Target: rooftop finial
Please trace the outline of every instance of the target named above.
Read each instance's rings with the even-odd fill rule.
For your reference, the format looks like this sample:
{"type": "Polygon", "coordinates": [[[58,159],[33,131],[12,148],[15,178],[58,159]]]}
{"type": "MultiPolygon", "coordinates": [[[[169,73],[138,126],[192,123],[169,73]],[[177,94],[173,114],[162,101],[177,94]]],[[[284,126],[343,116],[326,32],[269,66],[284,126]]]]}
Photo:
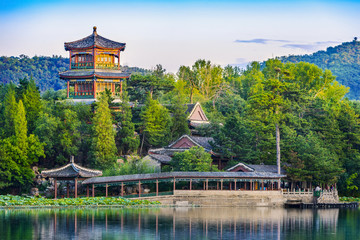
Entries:
{"type": "Polygon", "coordinates": [[[93,28],[93,33],[96,34],[97,34],[97,27],[95,25],[93,28]]]}
{"type": "Polygon", "coordinates": [[[70,163],[74,163],[74,156],[71,156],[70,159],[70,163]]]}

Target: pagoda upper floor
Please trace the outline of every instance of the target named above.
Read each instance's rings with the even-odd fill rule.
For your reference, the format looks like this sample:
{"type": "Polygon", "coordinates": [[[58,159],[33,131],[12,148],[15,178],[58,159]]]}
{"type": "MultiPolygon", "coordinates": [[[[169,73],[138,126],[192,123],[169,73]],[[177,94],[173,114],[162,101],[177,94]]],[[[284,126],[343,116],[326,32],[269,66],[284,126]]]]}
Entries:
{"type": "Polygon", "coordinates": [[[69,51],[70,57],[70,69],[105,69],[120,70],[120,52],[125,50],[126,43],[122,43],[110,40],[101,36],[97,34],[97,28],[94,26],[92,34],[82,39],[76,41],[70,42],[66,42],[64,45],[66,51],[69,51]]]}

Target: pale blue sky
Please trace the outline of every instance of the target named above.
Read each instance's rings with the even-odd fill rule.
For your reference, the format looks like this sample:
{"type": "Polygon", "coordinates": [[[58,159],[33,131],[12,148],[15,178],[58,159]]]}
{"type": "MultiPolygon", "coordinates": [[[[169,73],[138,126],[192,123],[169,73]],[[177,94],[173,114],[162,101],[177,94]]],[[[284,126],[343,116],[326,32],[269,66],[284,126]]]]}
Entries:
{"type": "Polygon", "coordinates": [[[76,40],[91,34],[93,26],[97,26],[100,35],[113,40],[127,43],[127,49],[122,53],[121,64],[150,68],[160,63],[170,72],[177,72],[179,65],[191,65],[198,59],[203,58],[222,65],[233,64],[243,65],[252,60],[262,61],[274,56],[310,53],[346,41],[350,41],[356,36],[360,37],[360,1],[212,1],[130,1],[62,1],[46,1],[42,0],[26,1],[18,1],[0,0],[0,28],[2,33],[0,40],[0,55],[15,56],[21,54],[32,55],[58,55],[67,56],[63,43],[76,40]]]}

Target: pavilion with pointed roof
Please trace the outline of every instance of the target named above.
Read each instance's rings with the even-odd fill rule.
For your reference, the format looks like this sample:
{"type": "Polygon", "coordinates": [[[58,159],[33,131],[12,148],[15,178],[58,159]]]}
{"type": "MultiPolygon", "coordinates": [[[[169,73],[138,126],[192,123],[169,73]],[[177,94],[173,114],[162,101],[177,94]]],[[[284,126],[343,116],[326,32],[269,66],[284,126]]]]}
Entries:
{"type": "MultiPolygon", "coordinates": [[[[54,178],[54,197],[56,200],[57,196],[57,180],[68,181],[69,181],[73,180],[75,184],[75,198],[77,198],[77,186],[78,180],[82,181],[83,180],[94,177],[102,176],[102,171],[85,168],[75,163],[74,162],[74,157],[72,156],[70,161],[71,162],[66,165],[58,168],[47,170],[45,170],[41,172],[42,176],[52,178],[54,178]]],[[[67,183],[67,197],[69,197],[69,183],[67,183]]],[[[89,190],[87,187],[87,196],[89,196],[89,190]]]]}
{"type": "Polygon", "coordinates": [[[105,91],[106,89],[111,91],[113,97],[119,97],[122,91],[122,81],[130,77],[129,73],[125,73],[120,70],[120,52],[124,51],[126,44],[124,43],[113,41],[98,35],[96,26],[94,27],[91,35],[76,41],[70,42],[66,42],[64,45],[66,51],[69,51],[70,59],[69,70],[60,73],[60,78],[67,81],[67,98],[88,100],[91,99],[95,100],[101,92],[105,91]]]}

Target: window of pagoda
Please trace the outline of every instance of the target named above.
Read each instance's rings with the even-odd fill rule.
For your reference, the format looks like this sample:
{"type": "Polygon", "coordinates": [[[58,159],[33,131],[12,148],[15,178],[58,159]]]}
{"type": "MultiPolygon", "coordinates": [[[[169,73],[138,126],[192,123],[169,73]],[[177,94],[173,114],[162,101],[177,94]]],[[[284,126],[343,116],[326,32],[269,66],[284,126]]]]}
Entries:
{"type": "Polygon", "coordinates": [[[90,54],[77,54],[71,57],[71,68],[74,69],[82,69],[93,68],[93,56],[90,54]]]}
{"type": "Polygon", "coordinates": [[[100,68],[109,69],[117,69],[118,67],[119,61],[118,56],[111,54],[100,54],[98,55],[97,56],[96,63],[96,67],[100,68]]]}

